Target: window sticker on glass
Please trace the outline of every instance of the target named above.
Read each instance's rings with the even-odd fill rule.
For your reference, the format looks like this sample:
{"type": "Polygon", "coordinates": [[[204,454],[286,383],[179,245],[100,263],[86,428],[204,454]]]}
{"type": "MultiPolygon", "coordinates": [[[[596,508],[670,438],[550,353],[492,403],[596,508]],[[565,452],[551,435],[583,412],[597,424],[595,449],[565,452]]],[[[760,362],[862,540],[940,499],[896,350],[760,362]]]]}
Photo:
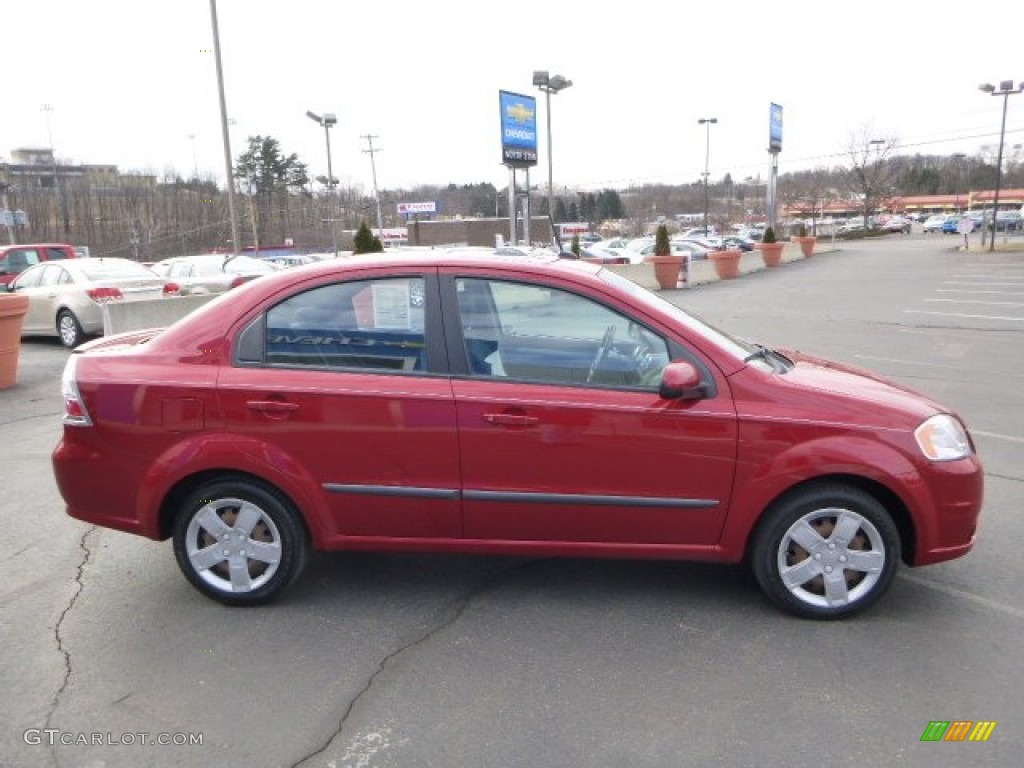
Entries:
{"type": "Polygon", "coordinates": [[[411,329],[410,306],[410,291],[408,283],[398,284],[390,284],[374,283],[372,287],[374,326],[378,329],[411,329]]]}

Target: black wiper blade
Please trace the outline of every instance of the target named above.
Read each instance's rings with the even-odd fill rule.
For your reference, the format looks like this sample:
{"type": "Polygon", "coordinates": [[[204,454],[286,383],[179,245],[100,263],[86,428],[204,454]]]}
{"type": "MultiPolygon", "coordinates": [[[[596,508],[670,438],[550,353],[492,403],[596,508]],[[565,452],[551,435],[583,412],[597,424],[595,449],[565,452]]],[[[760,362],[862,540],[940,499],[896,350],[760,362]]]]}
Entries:
{"type": "Polygon", "coordinates": [[[743,362],[745,363],[760,359],[768,362],[770,356],[775,353],[770,349],[760,344],[752,343],[752,346],[756,347],[756,351],[746,357],[743,362]]]}

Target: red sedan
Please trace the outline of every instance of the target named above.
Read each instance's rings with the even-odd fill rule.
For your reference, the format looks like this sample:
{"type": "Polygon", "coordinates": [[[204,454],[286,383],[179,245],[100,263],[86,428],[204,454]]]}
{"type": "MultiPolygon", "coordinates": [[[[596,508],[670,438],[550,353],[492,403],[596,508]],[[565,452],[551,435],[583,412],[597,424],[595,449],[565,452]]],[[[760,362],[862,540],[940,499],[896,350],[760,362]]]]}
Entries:
{"type": "Polygon", "coordinates": [[[280,594],[301,572],[310,550],[443,551],[518,555],[676,558],[735,563],[747,558],[765,594],[801,617],[835,619],[866,609],[887,590],[901,560],[913,567],[960,557],[973,547],[982,497],[982,467],[959,416],[916,392],[859,370],[795,353],[774,351],[732,338],[601,266],[556,258],[495,256],[493,251],[457,251],[356,257],[313,264],[266,276],[220,297],[169,328],[97,340],[72,353],[63,376],[64,435],[52,456],[56,477],[71,517],[172,543],[181,570],[200,592],[228,604],[260,604],[280,594]]]}

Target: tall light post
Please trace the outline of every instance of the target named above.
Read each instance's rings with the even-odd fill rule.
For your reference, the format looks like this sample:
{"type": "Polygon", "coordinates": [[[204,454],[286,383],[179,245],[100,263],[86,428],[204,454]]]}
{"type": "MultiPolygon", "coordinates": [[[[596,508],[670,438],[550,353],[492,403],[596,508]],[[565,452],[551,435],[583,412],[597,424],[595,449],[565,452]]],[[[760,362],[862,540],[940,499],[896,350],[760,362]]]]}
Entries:
{"type": "Polygon", "coordinates": [[[235,255],[240,254],[240,248],[238,224],[235,209],[235,189],[225,93],[223,71],[216,4],[216,0],[210,0],[211,22],[214,45],[215,60],[221,121],[222,139],[224,155],[230,224],[232,235],[232,250],[235,255]]]}
{"type": "Polygon", "coordinates": [[[705,236],[708,235],[709,195],[708,185],[709,183],[709,158],[710,136],[710,126],[717,123],[717,118],[699,118],[698,123],[706,126],[706,148],[704,178],[704,225],[705,236]]]}
{"type": "MultiPolygon", "coordinates": [[[[997,158],[997,170],[995,192],[993,202],[993,230],[989,245],[989,250],[994,252],[995,238],[998,226],[997,218],[1001,179],[1001,172],[1003,148],[1004,144],[1008,97],[1024,90],[1024,81],[1015,86],[1014,80],[1000,81],[998,89],[990,83],[980,84],[979,89],[994,96],[1003,96],[1004,100],[1003,105],[999,148],[997,158]]],[[[983,229],[985,224],[983,217],[983,229]]]]}
{"type": "Polygon", "coordinates": [[[361,137],[367,140],[369,149],[362,151],[370,155],[373,185],[377,219],[378,235],[383,239],[383,220],[375,166],[375,153],[382,151],[379,147],[375,148],[372,140],[379,137],[375,135],[364,135],[361,137]]]}
{"type": "Polygon", "coordinates": [[[877,201],[870,200],[870,193],[875,192],[880,195],[880,188],[877,186],[881,176],[882,153],[887,142],[883,139],[873,139],[868,142],[869,147],[873,146],[875,149],[875,161],[871,184],[875,188],[866,190],[865,201],[864,224],[865,229],[872,229],[872,220],[877,206],[877,201]]]}
{"type": "Polygon", "coordinates": [[[539,88],[545,94],[546,112],[548,171],[548,214],[553,225],[554,217],[553,194],[552,128],[551,123],[551,95],[556,94],[572,86],[574,82],[560,75],[550,76],[548,71],[533,71],[533,85],[539,88]]]}
{"type": "MultiPolygon", "coordinates": [[[[332,113],[326,113],[322,116],[307,110],[306,116],[323,127],[325,131],[325,135],[328,171],[327,179],[328,185],[328,197],[332,209],[334,208],[334,180],[332,166],[330,136],[330,128],[337,123],[337,116],[332,113]]],[[[330,214],[334,257],[338,258],[337,216],[333,209],[330,214]]]]}

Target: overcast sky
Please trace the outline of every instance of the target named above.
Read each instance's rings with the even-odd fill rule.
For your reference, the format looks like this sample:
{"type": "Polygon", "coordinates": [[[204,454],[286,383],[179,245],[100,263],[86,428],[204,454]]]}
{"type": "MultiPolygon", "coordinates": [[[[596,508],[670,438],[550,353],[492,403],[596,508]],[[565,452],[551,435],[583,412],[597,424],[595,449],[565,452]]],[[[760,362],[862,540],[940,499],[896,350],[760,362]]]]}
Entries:
{"type": "MultiPolygon", "coordinates": [[[[706,133],[698,118],[716,117],[710,136],[710,177],[767,177],[769,103],[785,108],[780,172],[841,163],[853,133],[898,139],[900,153],[973,154],[997,144],[1003,99],[979,92],[977,84],[1024,77],[1020,48],[1020,5],[1006,1],[946,10],[932,2],[862,0],[846,7],[801,0],[690,3],[641,0],[595,3],[523,0],[507,3],[479,1],[217,0],[228,112],[233,120],[232,149],[236,157],[248,135],[271,135],[307,163],[313,176],[327,173],[324,133],[304,112],[335,112],[339,121],[331,136],[334,173],[344,183],[372,187],[365,134],[376,134],[378,182],[383,189],[424,184],[507,183],[509,173],[500,165],[499,90],[537,95],[540,161],[530,181],[547,184],[544,96],[532,86],[532,71],[542,69],[571,78],[574,86],[552,98],[555,185],[593,187],[697,181],[704,170],[706,133]]],[[[159,173],[170,167],[184,174],[224,175],[209,0],[21,0],[3,3],[4,86],[0,112],[0,158],[21,147],[53,145],[59,158],[159,173]]],[[[1006,144],[1024,143],[1024,98],[1010,97],[1006,144]]]]}

